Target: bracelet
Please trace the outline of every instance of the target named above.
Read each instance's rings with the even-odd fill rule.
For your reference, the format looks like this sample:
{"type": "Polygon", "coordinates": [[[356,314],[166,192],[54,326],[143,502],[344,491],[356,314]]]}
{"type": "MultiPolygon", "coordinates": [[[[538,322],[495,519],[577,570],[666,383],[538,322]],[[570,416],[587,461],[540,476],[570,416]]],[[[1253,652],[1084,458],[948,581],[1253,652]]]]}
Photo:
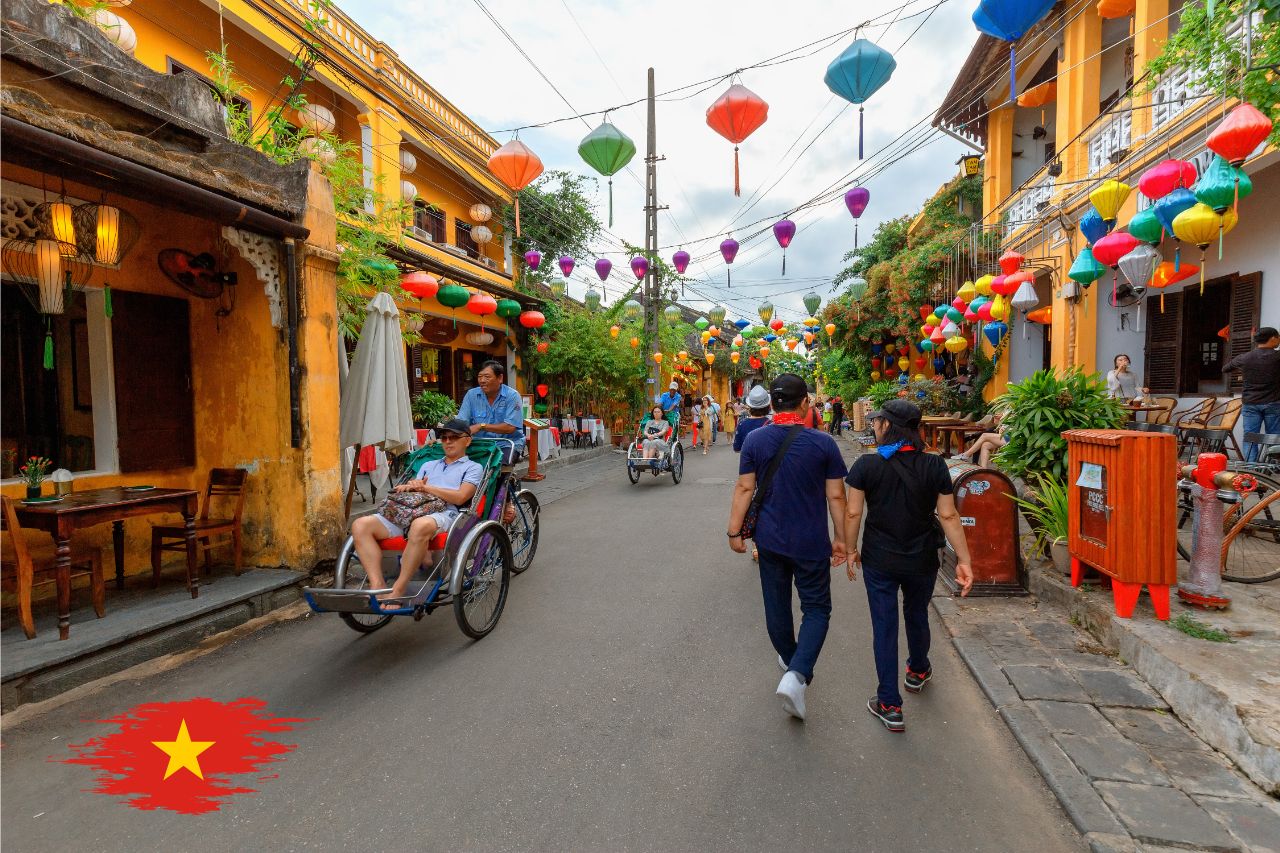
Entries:
{"type": "Polygon", "coordinates": [[[731,539],[734,538],[741,538],[741,533],[740,531],[737,533],[726,533],[727,537],[731,539]]]}

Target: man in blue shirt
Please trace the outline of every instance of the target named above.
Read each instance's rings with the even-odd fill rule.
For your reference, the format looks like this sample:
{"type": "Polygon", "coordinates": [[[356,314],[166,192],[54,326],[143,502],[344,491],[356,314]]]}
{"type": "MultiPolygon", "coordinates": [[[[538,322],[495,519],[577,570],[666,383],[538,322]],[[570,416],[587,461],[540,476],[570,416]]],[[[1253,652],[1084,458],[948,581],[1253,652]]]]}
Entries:
{"type": "Polygon", "coordinates": [[[471,436],[480,438],[514,440],[516,457],[523,453],[525,443],[521,396],[512,388],[504,384],[507,369],[500,362],[491,360],[483,363],[477,376],[478,387],[469,390],[464,397],[457,417],[470,425],[471,436]]]}
{"type": "Polygon", "coordinates": [[[679,391],[678,383],[672,381],[669,386],[669,390],[658,397],[658,403],[662,408],[667,417],[667,419],[674,427],[679,417],[679,412],[682,401],[682,397],[679,391]],[[675,412],[674,417],[671,412],[675,412]]]}
{"type": "Polygon", "coordinates": [[[768,391],[775,412],[772,424],[751,431],[743,445],[727,533],[732,550],[743,554],[747,550],[741,527],[757,484],[791,433],[795,433],[759,507],[754,533],[757,547],[767,629],[784,673],[776,692],[787,712],[802,720],[805,716],[804,695],[827,632],[831,609],[830,578],[831,564],[846,562],[847,549],[842,536],[846,506],[843,479],[847,471],[835,439],[824,432],[799,426],[810,404],[805,383],[798,375],[783,373],[774,378],[768,391]],[[791,589],[793,580],[800,599],[802,618],[798,637],[793,626],[791,589]],[[829,515],[837,533],[834,544],[827,521],[829,515]]]}

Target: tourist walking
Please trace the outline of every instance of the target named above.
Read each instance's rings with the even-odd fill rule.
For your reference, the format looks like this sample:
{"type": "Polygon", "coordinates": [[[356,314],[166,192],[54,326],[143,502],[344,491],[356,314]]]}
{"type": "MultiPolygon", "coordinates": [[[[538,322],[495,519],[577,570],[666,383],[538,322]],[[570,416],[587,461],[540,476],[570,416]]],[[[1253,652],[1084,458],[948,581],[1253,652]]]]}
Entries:
{"type": "Polygon", "coordinates": [[[847,575],[854,582],[860,564],[870,609],[878,689],[866,706],[891,732],[905,732],[902,697],[898,688],[898,632],[899,592],[908,650],[904,682],[907,691],[919,693],[932,677],[928,607],[938,572],[938,549],[948,542],[957,556],[956,578],[966,596],[972,583],[969,552],[952,493],[952,479],[942,457],[921,452],[920,409],[905,400],[892,399],[868,416],[877,441],[876,452],[862,455],[849,470],[847,510],[843,532],[848,556],[847,575]]]}
{"type": "Polygon", "coordinates": [[[727,439],[731,441],[735,439],[737,423],[740,416],[740,403],[736,400],[732,400],[724,407],[724,425],[727,439]]]}
{"type": "Polygon", "coordinates": [[[693,406],[693,417],[697,430],[697,436],[694,444],[700,444],[704,455],[708,453],[711,446],[714,415],[709,397],[705,396],[693,406]]]}
{"type": "MultiPolygon", "coordinates": [[[[1223,372],[1243,371],[1243,432],[1250,433],[1280,434],[1280,331],[1273,327],[1261,327],[1254,336],[1256,348],[1229,361],[1223,368],[1223,372]]],[[[1245,443],[1245,461],[1258,462],[1260,445],[1245,443]]]]}
{"type": "Polygon", "coordinates": [[[753,431],[769,422],[770,408],[770,398],[768,390],[762,385],[756,385],[751,388],[745,398],[746,412],[737,425],[733,447],[736,452],[740,452],[747,436],[753,431]]]}
{"type": "Polygon", "coordinates": [[[803,427],[801,420],[810,407],[803,378],[784,372],[773,379],[768,392],[775,413],[771,424],[752,430],[744,441],[727,530],[730,546],[735,552],[746,553],[746,538],[753,537],[757,545],[766,627],[784,673],[776,691],[786,711],[800,720],[806,719],[805,693],[827,633],[831,609],[830,579],[831,565],[846,562],[846,547],[840,536],[845,513],[845,496],[842,481],[847,470],[834,439],[824,433],[803,427]],[[802,619],[797,636],[792,615],[792,584],[799,596],[802,619]],[[834,546],[827,521],[829,517],[836,527],[834,546]]]}
{"type": "Polygon", "coordinates": [[[835,396],[831,402],[832,408],[832,415],[830,432],[834,435],[842,435],[842,424],[844,417],[844,409],[842,400],[839,396],[835,396]]]}

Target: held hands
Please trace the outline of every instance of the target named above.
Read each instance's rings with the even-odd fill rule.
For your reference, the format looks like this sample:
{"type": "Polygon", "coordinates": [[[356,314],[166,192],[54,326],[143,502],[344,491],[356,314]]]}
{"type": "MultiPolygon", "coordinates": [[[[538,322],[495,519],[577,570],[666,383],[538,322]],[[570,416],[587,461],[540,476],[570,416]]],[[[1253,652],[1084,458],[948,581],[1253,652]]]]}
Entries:
{"type": "Polygon", "coordinates": [[[848,579],[852,582],[857,580],[857,572],[861,564],[860,553],[855,549],[848,553],[846,564],[846,571],[848,579]]]}
{"type": "Polygon", "coordinates": [[[957,582],[961,588],[961,596],[966,597],[969,593],[973,583],[973,575],[971,566],[969,562],[957,562],[956,567],[956,578],[957,582]]]}
{"type": "Polygon", "coordinates": [[[833,543],[832,548],[831,564],[834,566],[844,564],[847,559],[847,550],[844,542],[838,540],[833,543]]]}
{"type": "Polygon", "coordinates": [[[394,492],[411,492],[422,491],[426,483],[426,479],[414,479],[393,488],[394,492]]]}

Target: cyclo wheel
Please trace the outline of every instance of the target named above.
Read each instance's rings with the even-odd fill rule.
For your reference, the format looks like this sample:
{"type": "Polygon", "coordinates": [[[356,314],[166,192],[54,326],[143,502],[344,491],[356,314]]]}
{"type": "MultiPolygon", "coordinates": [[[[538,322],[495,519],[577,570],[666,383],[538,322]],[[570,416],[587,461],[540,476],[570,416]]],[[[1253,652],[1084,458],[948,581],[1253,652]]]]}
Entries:
{"type": "Polygon", "coordinates": [[[683,452],[682,447],[678,442],[672,446],[671,453],[671,469],[672,483],[678,485],[681,481],[683,470],[683,452]]]}
{"type": "Polygon", "coordinates": [[[540,505],[535,495],[527,490],[520,490],[513,498],[516,510],[516,517],[507,528],[513,553],[512,574],[520,574],[532,564],[538,546],[540,527],[540,505]]]}
{"type": "Polygon", "coordinates": [[[628,478],[633,485],[638,484],[641,473],[638,467],[634,466],[629,457],[627,464],[627,472],[628,478]]]}
{"type": "Polygon", "coordinates": [[[512,564],[511,544],[506,531],[498,521],[486,521],[475,528],[468,534],[460,560],[462,577],[460,588],[454,599],[455,617],[462,632],[473,639],[481,639],[495,628],[505,605],[512,564]]]}
{"type": "MultiPolygon", "coordinates": [[[[354,550],[353,544],[349,538],[339,555],[335,571],[334,589],[370,589],[367,573],[354,550]]],[[[351,613],[343,612],[338,615],[349,627],[361,633],[371,633],[386,625],[393,617],[389,615],[351,613]]]]}
{"type": "Polygon", "coordinates": [[[1253,504],[1235,523],[1228,532],[1222,543],[1222,579],[1239,583],[1260,583],[1280,578],[1280,490],[1272,490],[1265,498],[1253,504]]]}

